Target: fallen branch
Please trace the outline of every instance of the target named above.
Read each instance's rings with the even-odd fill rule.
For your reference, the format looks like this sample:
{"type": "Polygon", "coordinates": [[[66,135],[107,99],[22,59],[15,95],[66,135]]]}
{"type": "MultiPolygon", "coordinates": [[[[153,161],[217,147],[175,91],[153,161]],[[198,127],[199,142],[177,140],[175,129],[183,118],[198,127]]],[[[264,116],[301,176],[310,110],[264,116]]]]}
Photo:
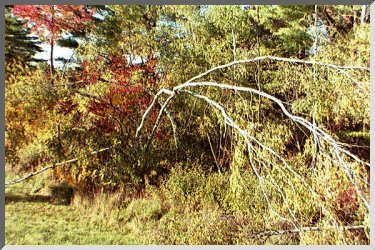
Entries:
{"type": "Polygon", "coordinates": [[[158,125],[159,124],[163,114],[163,111],[167,110],[167,106],[170,101],[174,98],[175,94],[171,94],[166,100],[162,106],[158,115],[157,119],[150,135],[147,142],[146,146],[148,146],[153,138],[153,136],[157,129],[158,125]]]}
{"type": "MultiPolygon", "coordinates": [[[[337,69],[339,73],[343,74],[358,85],[359,83],[344,70],[350,69],[365,70],[369,71],[369,68],[360,66],[340,66],[332,64],[301,60],[270,56],[262,56],[249,59],[234,61],[230,63],[212,68],[190,79],[184,83],[176,86],[172,90],[162,89],[156,94],[153,101],[144,114],[141,121],[140,125],[137,129],[136,134],[136,143],[138,141],[141,131],[148,116],[160,95],[164,93],[169,95],[160,110],[152,131],[147,142],[148,147],[160,122],[162,116],[170,101],[180,92],[186,92],[197,97],[205,100],[212,106],[221,111],[226,123],[234,128],[243,136],[247,143],[249,154],[252,149],[248,136],[245,131],[238,127],[226,114],[224,109],[207,97],[184,89],[194,87],[202,87],[204,86],[244,92],[253,93],[268,99],[276,103],[287,117],[296,123],[301,125],[309,130],[314,136],[318,143],[320,139],[327,142],[334,150],[339,161],[343,167],[350,181],[354,186],[357,194],[361,199],[369,211],[369,203],[363,195],[357,182],[353,175],[353,172],[345,162],[340,154],[344,154],[359,163],[369,167],[370,164],[361,160],[344,148],[340,147],[340,143],[335,141],[330,135],[312,123],[301,117],[293,115],[289,112],[281,100],[273,96],[261,91],[252,88],[236,86],[214,82],[192,82],[214,71],[235,65],[270,59],[273,60],[294,63],[299,63],[309,65],[317,65],[330,68],[337,69]]],[[[255,137],[251,139],[270,152],[278,157],[288,169],[299,178],[302,182],[306,183],[300,175],[290,168],[286,161],[269,148],[260,143],[255,137]]],[[[263,187],[261,178],[258,174],[252,163],[253,170],[257,177],[266,199],[269,206],[271,205],[265,192],[263,187]]],[[[309,186],[310,192],[315,193],[309,186]]]]}
{"type": "MultiPolygon", "coordinates": [[[[7,187],[14,184],[22,182],[34,176],[42,173],[50,169],[53,169],[59,166],[75,162],[83,158],[84,157],[79,157],[68,160],[57,163],[54,163],[50,165],[48,165],[37,171],[24,176],[24,177],[17,179],[11,181],[5,184],[5,187],[7,187]]],[[[92,155],[97,154],[101,152],[109,150],[119,144],[119,142],[109,147],[100,149],[96,151],[94,151],[90,153],[92,155]]]]}
{"type": "Polygon", "coordinates": [[[312,132],[317,133],[317,135],[321,137],[329,143],[334,144],[335,148],[337,147],[339,151],[344,153],[355,160],[361,163],[370,167],[370,164],[361,160],[357,157],[346,150],[340,147],[338,143],[327,133],[318,127],[313,125],[312,123],[301,117],[293,115],[288,111],[282,101],[273,96],[261,91],[252,88],[246,87],[242,87],[225,84],[214,82],[197,82],[193,83],[185,83],[174,88],[175,91],[179,91],[185,88],[190,87],[199,87],[206,86],[217,87],[223,89],[227,89],[237,91],[247,92],[251,92],[264,97],[273,101],[281,108],[284,114],[292,120],[300,124],[305,127],[312,132]]]}
{"type": "Polygon", "coordinates": [[[318,127],[313,125],[312,123],[301,117],[293,115],[288,111],[284,105],[280,100],[273,96],[258,90],[246,87],[240,87],[226,84],[222,84],[215,82],[197,82],[193,83],[186,83],[175,87],[175,91],[181,91],[185,88],[190,87],[197,87],[208,86],[238,91],[255,93],[260,96],[262,96],[275,102],[282,110],[285,115],[292,120],[300,124],[306,128],[318,138],[325,140],[327,142],[333,147],[340,162],[344,168],[345,172],[350,180],[354,186],[357,194],[361,199],[364,203],[367,209],[369,209],[369,204],[361,192],[358,183],[354,180],[352,172],[347,165],[343,160],[340,155],[340,152],[348,156],[358,162],[365,165],[370,166],[370,164],[361,160],[357,157],[346,150],[340,147],[336,141],[327,133],[318,127]]]}
{"type": "Polygon", "coordinates": [[[324,228],[316,226],[312,227],[305,227],[288,230],[275,230],[267,231],[256,234],[255,235],[256,237],[260,237],[273,236],[287,234],[295,233],[299,233],[313,231],[320,231],[328,229],[348,230],[361,230],[365,229],[365,226],[363,225],[355,225],[351,226],[340,226],[337,228],[333,226],[324,227],[324,228]]]}
{"type": "MultiPolygon", "coordinates": [[[[176,122],[175,122],[173,117],[172,115],[167,108],[165,108],[165,112],[167,116],[170,121],[172,127],[175,144],[175,146],[178,147],[178,138],[176,129],[177,127],[176,122]]],[[[160,100],[156,100],[156,101],[162,108],[163,104],[158,101],[160,100]]],[[[150,95],[152,94],[146,90],[146,92],[150,95]]]]}

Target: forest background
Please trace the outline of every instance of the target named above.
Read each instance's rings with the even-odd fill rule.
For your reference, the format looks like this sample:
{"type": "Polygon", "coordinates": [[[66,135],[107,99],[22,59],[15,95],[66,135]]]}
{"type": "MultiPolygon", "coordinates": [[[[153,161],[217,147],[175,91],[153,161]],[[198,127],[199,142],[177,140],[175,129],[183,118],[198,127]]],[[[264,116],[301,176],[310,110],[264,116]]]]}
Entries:
{"type": "Polygon", "coordinates": [[[369,244],[369,133],[370,23],[369,6],[343,5],[254,6],[84,5],[15,5],[6,7],[5,56],[5,102],[6,204],[6,241],[12,244],[76,243],[80,244],[369,244]],[[42,211],[29,235],[20,236],[34,210],[42,211]],[[55,58],[56,48],[63,47],[75,51],[68,57],[55,58]],[[41,51],[41,44],[49,47],[49,56],[46,61],[34,56],[41,51]],[[46,231],[41,229],[58,218],[62,226],[46,231]],[[88,225],[76,233],[73,225],[83,221],[88,225]],[[67,208],[71,213],[59,218],[67,208]],[[102,234],[103,226],[110,235],[102,234]],[[77,213],[86,215],[75,219],[77,213]]]}

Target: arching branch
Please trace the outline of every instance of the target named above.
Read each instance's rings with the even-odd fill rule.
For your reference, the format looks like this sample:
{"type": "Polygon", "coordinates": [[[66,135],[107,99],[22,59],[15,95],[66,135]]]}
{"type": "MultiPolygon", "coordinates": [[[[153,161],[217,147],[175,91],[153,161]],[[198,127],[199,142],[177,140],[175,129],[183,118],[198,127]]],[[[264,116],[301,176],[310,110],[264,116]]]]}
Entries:
{"type": "MultiPolygon", "coordinates": [[[[243,137],[247,144],[249,155],[253,150],[250,140],[252,140],[282,161],[285,167],[301,180],[308,188],[312,195],[316,197],[318,196],[314,190],[307,184],[303,177],[293,170],[282,157],[275,153],[275,151],[259,142],[256,138],[249,136],[246,131],[242,129],[229,117],[221,106],[206,96],[198,94],[188,90],[189,88],[212,87],[228,90],[252,93],[268,99],[277,104],[285,115],[291,120],[309,130],[319,142],[323,141],[329,144],[336,153],[338,161],[343,167],[344,171],[355,188],[357,194],[361,199],[367,209],[369,209],[369,204],[363,194],[357,181],[360,178],[354,177],[353,171],[342,158],[341,154],[345,155],[357,162],[364,165],[370,166],[369,163],[363,161],[345,149],[340,146],[341,144],[332,138],[329,134],[307,120],[301,117],[291,114],[287,109],[281,100],[269,94],[252,88],[236,86],[214,82],[192,82],[216,70],[232,66],[237,64],[269,59],[280,61],[295,63],[301,63],[309,65],[316,65],[336,69],[351,80],[356,81],[344,71],[347,69],[368,70],[368,68],[359,66],[339,66],[331,64],[311,61],[307,61],[296,59],[291,59],[269,56],[263,56],[250,59],[236,61],[223,65],[215,67],[205,72],[194,77],[182,84],[175,86],[172,91],[163,89],[155,96],[154,101],[164,92],[169,95],[161,108],[157,119],[148,140],[147,145],[149,144],[159,124],[164,111],[170,101],[180,93],[184,92],[206,101],[212,106],[220,111],[227,124],[236,129],[243,137]]],[[[265,198],[269,206],[280,218],[285,219],[274,210],[271,205],[262,183],[262,179],[255,168],[250,155],[249,156],[254,173],[257,177],[265,198]]],[[[142,118],[141,125],[137,128],[136,138],[137,140],[146,119],[154,104],[151,104],[145,113],[142,118]]]]}
{"type": "MultiPolygon", "coordinates": [[[[261,56],[250,59],[237,60],[227,64],[217,66],[206,71],[198,75],[191,78],[183,84],[177,86],[172,89],[174,90],[161,89],[155,96],[153,101],[146,111],[142,117],[140,125],[137,129],[135,139],[137,144],[140,136],[140,133],[149,114],[152,109],[155,105],[159,97],[164,93],[168,94],[170,96],[164,103],[164,104],[159,112],[158,118],[153,130],[149,138],[153,139],[153,134],[158,126],[162,116],[169,103],[173,98],[179,90],[185,87],[192,82],[205,76],[212,72],[225,68],[240,64],[244,64],[251,63],[259,61],[267,60],[271,60],[291,63],[295,63],[307,65],[316,65],[329,68],[338,70],[338,72],[346,77],[358,85],[362,84],[356,80],[348,73],[344,70],[361,70],[370,71],[369,67],[357,66],[343,66],[326,63],[304,60],[287,58],[271,56],[261,56]]],[[[150,141],[148,139],[148,144],[150,141]]]]}

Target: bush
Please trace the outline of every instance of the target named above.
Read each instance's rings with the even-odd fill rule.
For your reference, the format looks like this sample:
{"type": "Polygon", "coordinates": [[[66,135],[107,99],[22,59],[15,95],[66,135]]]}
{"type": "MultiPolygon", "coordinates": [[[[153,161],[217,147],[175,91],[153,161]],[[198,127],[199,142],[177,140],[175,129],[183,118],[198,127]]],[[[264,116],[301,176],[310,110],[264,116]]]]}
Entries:
{"type": "Polygon", "coordinates": [[[51,185],[50,188],[51,193],[53,202],[59,204],[67,205],[71,204],[71,202],[73,198],[74,192],[73,187],[72,187],[65,182],[62,182],[62,183],[55,185],[51,185]]]}
{"type": "Polygon", "coordinates": [[[187,166],[183,167],[179,166],[173,169],[161,187],[162,196],[166,199],[170,206],[181,212],[184,210],[191,211],[197,211],[208,205],[218,205],[222,206],[225,198],[228,187],[229,179],[225,173],[221,174],[214,172],[205,172],[195,165],[194,165],[189,168],[187,166]]]}
{"type": "Polygon", "coordinates": [[[146,222],[150,220],[159,220],[163,215],[164,214],[164,210],[160,201],[155,199],[135,199],[128,205],[126,209],[121,212],[117,218],[121,221],[125,221],[137,220],[141,222],[146,222]]]}
{"type": "Polygon", "coordinates": [[[150,238],[148,244],[152,243],[163,244],[174,244],[178,245],[182,244],[197,245],[206,244],[210,245],[225,244],[233,244],[233,240],[236,232],[233,224],[228,221],[223,219],[223,212],[216,207],[208,206],[198,212],[183,214],[176,213],[172,211],[163,216],[156,227],[149,232],[150,238]]]}

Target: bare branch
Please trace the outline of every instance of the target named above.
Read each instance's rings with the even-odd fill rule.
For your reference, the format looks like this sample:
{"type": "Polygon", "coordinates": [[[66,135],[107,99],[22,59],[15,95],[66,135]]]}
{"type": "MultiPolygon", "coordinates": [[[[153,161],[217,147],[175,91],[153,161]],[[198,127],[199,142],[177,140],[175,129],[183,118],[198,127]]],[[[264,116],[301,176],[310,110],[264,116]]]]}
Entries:
{"type": "MultiPolygon", "coordinates": [[[[369,163],[364,162],[357,157],[346,150],[340,147],[334,139],[327,133],[318,127],[314,125],[305,119],[301,117],[293,115],[288,111],[284,105],[280,100],[273,96],[255,89],[250,88],[246,87],[241,87],[224,84],[213,82],[197,82],[193,83],[187,83],[180,85],[176,87],[176,91],[181,91],[185,88],[189,87],[210,86],[226,89],[237,90],[235,91],[251,92],[257,94],[273,101],[281,108],[284,114],[292,120],[300,124],[306,128],[312,133],[318,137],[326,141],[336,150],[347,155],[356,161],[366,165],[370,166],[369,163]]],[[[356,188],[357,193],[364,203],[367,209],[369,209],[369,204],[363,196],[360,191],[359,186],[356,182],[350,175],[347,165],[343,165],[344,169],[352,183],[356,188]]],[[[341,159],[340,157],[339,159],[341,163],[345,163],[341,159]]],[[[339,157],[341,156],[338,153],[337,155],[339,157]]],[[[286,162],[283,160],[284,164],[286,162]]]]}
{"type": "Polygon", "coordinates": [[[169,97],[166,100],[162,106],[159,112],[157,119],[155,123],[152,131],[148,139],[146,146],[148,146],[150,143],[153,137],[153,136],[157,129],[162,117],[164,110],[166,110],[167,106],[172,99],[176,95],[173,93],[171,93],[169,97]]]}
{"type": "MultiPolygon", "coordinates": [[[[142,129],[144,126],[145,121],[147,118],[149,114],[153,108],[156,104],[158,100],[159,97],[164,93],[171,95],[173,95],[173,92],[167,89],[161,89],[154,97],[153,101],[147,109],[142,117],[141,122],[139,126],[136,131],[136,137],[135,135],[136,141],[137,141],[140,135],[140,133],[142,129]]],[[[164,109],[160,110],[163,111],[164,111],[164,109]]]]}
{"type": "MultiPolygon", "coordinates": [[[[178,138],[176,129],[177,127],[176,123],[172,115],[167,108],[165,108],[165,112],[167,116],[170,121],[172,127],[173,133],[175,144],[176,147],[178,147],[178,138]]],[[[157,100],[157,102],[162,108],[163,104],[158,101],[160,100],[157,100]]],[[[152,94],[146,90],[146,92],[150,95],[152,94]]]]}
{"type": "MultiPolygon", "coordinates": [[[[339,70],[338,72],[343,74],[353,80],[357,84],[361,84],[350,76],[347,72],[342,71],[348,69],[363,70],[370,71],[370,69],[366,67],[360,66],[342,66],[326,63],[296,59],[285,58],[272,56],[261,56],[250,59],[239,60],[212,68],[190,79],[183,84],[177,86],[173,88],[173,91],[166,89],[161,89],[155,96],[153,101],[146,111],[143,116],[140,124],[136,132],[136,142],[139,139],[140,133],[149,114],[152,109],[155,105],[157,100],[162,93],[166,93],[171,96],[167,99],[159,112],[158,119],[154,126],[153,131],[150,136],[151,140],[153,138],[153,134],[157,128],[164,111],[167,107],[169,103],[173,98],[175,96],[175,92],[185,87],[185,85],[205,76],[211,72],[225,68],[239,64],[244,64],[258,61],[267,60],[271,60],[287,62],[292,63],[298,63],[308,65],[317,65],[321,66],[335,69],[339,70]]],[[[283,103],[280,101],[281,105],[283,103]]],[[[150,139],[148,141],[150,144],[150,139]]]]}
{"type": "MultiPolygon", "coordinates": [[[[270,236],[286,234],[295,233],[299,233],[311,231],[320,231],[328,229],[335,229],[337,230],[337,228],[332,226],[327,226],[323,228],[323,227],[314,226],[312,227],[307,227],[297,228],[289,230],[274,230],[262,232],[255,235],[255,236],[260,237],[270,236]]],[[[353,225],[349,226],[340,226],[338,229],[339,230],[361,230],[365,229],[365,226],[363,225],[353,225]]]]}
{"type": "MultiPolygon", "coordinates": [[[[192,82],[214,71],[225,68],[235,65],[240,64],[244,64],[258,61],[267,60],[272,60],[286,62],[292,63],[296,63],[308,65],[316,65],[335,69],[340,70],[338,69],[344,70],[349,69],[370,71],[370,69],[366,67],[360,66],[341,66],[328,63],[323,63],[319,62],[311,61],[296,59],[286,58],[271,56],[259,56],[261,57],[256,57],[251,59],[247,59],[234,61],[230,63],[218,66],[210,69],[205,72],[194,77],[188,80],[186,83],[192,82]]],[[[342,73],[341,71],[338,72],[342,73]]]]}
{"type": "Polygon", "coordinates": [[[287,219],[279,214],[272,205],[270,201],[269,197],[266,191],[265,190],[263,183],[262,178],[256,169],[252,161],[250,153],[252,150],[252,146],[250,141],[249,140],[247,132],[239,127],[232,119],[232,118],[228,116],[224,108],[220,105],[209,98],[203,95],[198,94],[191,91],[185,90],[183,91],[193,96],[204,100],[213,107],[221,112],[222,116],[224,117],[225,123],[232,127],[239,132],[241,136],[245,139],[248,148],[249,156],[249,161],[250,159],[252,169],[258,180],[264,196],[271,211],[275,213],[279,218],[283,220],[287,220],[287,219]]]}
{"type": "MultiPolygon", "coordinates": [[[[368,201],[364,197],[357,182],[353,177],[353,172],[343,160],[339,153],[341,153],[361,164],[369,166],[369,163],[363,161],[345,149],[340,147],[340,143],[335,141],[329,134],[307,120],[301,117],[291,114],[287,109],[281,100],[264,92],[252,88],[236,86],[214,82],[192,82],[216,70],[242,63],[248,63],[267,59],[295,63],[301,63],[309,65],[317,65],[326,67],[336,69],[350,79],[356,81],[343,70],[348,69],[370,70],[368,68],[359,66],[339,66],[331,64],[311,61],[307,61],[296,59],[291,59],[269,56],[264,56],[251,59],[235,61],[228,64],[215,67],[201,74],[194,77],[182,84],[175,86],[172,91],[163,89],[155,96],[154,101],[158,98],[161,93],[167,93],[169,96],[161,108],[153,129],[149,137],[148,143],[150,143],[154,133],[159,124],[164,111],[170,101],[180,92],[184,92],[196,97],[204,100],[216,109],[220,111],[225,121],[225,123],[237,130],[246,141],[248,149],[250,164],[258,180],[264,196],[270,209],[281,219],[286,219],[276,212],[272,206],[265,190],[263,186],[262,179],[255,167],[251,157],[250,152],[254,151],[251,141],[255,142],[262,147],[282,161],[283,165],[301,181],[308,189],[315,199],[319,199],[319,195],[311,188],[303,177],[291,168],[287,162],[279,155],[275,151],[261,143],[256,138],[252,137],[244,130],[239,127],[227,114],[223,107],[206,96],[187,90],[187,88],[208,87],[214,87],[222,89],[252,93],[256,94],[275,102],[286,116],[297,124],[301,125],[309,130],[314,136],[318,142],[321,140],[327,142],[336,152],[337,157],[349,179],[354,186],[357,194],[360,197],[367,209],[369,209],[368,201]]],[[[137,130],[137,135],[139,134],[148,115],[154,104],[154,102],[149,107],[143,117],[140,125],[137,130]]],[[[319,206],[335,221],[334,217],[330,214],[329,210],[320,201],[319,206]]],[[[335,223],[336,228],[339,225],[335,223]]]]}
{"type": "Polygon", "coordinates": [[[292,120],[300,124],[326,141],[337,146],[338,150],[344,153],[355,160],[365,165],[370,166],[370,164],[361,160],[357,157],[346,150],[340,147],[336,141],[327,133],[318,127],[313,125],[312,123],[301,117],[293,115],[288,111],[282,101],[273,96],[261,91],[252,88],[235,86],[231,85],[214,82],[195,82],[193,83],[188,83],[182,84],[174,88],[175,91],[179,91],[185,88],[190,87],[197,87],[208,86],[217,87],[223,89],[228,89],[238,91],[247,92],[251,92],[264,97],[273,101],[281,108],[284,114],[292,120]]]}
{"type": "MultiPolygon", "coordinates": [[[[34,176],[44,172],[50,169],[53,169],[59,166],[60,166],[75,162],[83,158],[84,157],[78,157],[76,158],[75,158],[65,161],[48,165],[37,171],[24,176],[24,177],[17,179],[11,181],[5,184],[5,187],[7,187],[14,184],[22,182],[34,176]]],[[[119,142],[109,147],[103,148],[96,151],[94,151],[90,153],[91,155],[98,154],[98,153],[112,149],[114,147],[119,144],[119,142]]]]}
{"type": "MultiPolygon", "coordinates": [[[[252,169],[258,180],[261,189],[268,205],[271,211],[278,217],[283,220],[288,220],[288,219],[279,214],[272,205],[270,201],[269,197],[264,187],[262,178],[256,169],[252,160],[252,156],[250,152],[256,152],[251,144],[250,139],[254,141],[262,147],[268,150],[283,162],[284,166],[296,176],[309,191],[314,198],[318,200],[319,206],[326,214],[332,218],[334,218],[327,207],[319,201],[319,196],[306,181],[305,178],[292,169],[284,159],[271,149],[261,143],[255,138],[249,135],[246,130],[241,129],[226,112],[224,108],[221,105],[207,97],[187,90],[181,90],[193,96],[204,100],[210,105],[216,109],[220,111],[225,121],[225,123],[237,130],[246,142],[248,150],[248,158],[250,161],[252,169]]],[[[288,205],[288,210],[291,215],[294,220],[295,218],[294,214],[291,211],[288,205]]],[[[283,199],[286,199],[282,192],[278,187],[278,191],[282,193],[281,194],[283,199]]],[[[291,221],[296,228],[298,226],[294,223],[299,223],[296,221],[291,221]]],[[[275,164],[278,168],[280,167],[276,164],[275,164]]],[[[282,172],[284,170],[280,169],[282,172]]],[[[338,226],[336,222],[336,226],[338,226]]]]}

